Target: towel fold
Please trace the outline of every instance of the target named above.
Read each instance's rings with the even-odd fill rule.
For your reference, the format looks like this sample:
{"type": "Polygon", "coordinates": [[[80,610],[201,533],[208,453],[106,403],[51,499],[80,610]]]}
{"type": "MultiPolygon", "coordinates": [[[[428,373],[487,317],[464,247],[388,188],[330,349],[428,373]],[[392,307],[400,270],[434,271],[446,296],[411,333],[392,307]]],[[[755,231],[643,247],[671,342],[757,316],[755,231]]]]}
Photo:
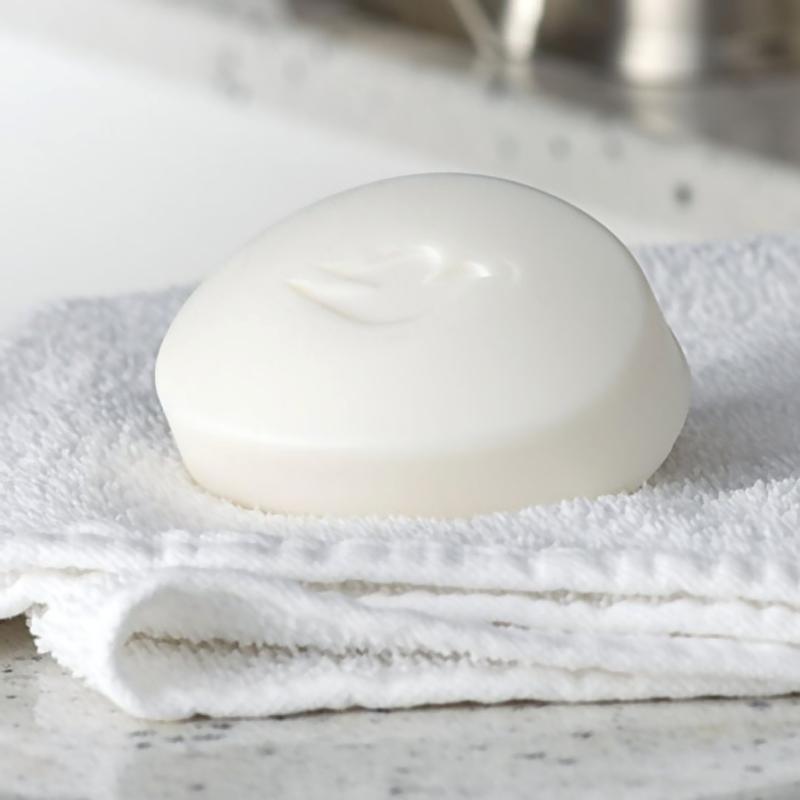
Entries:
{"type": "Polygon", "coordinates": [[[194,486],[180,463],[154,392],[152,374],[157,346],[188,290],[64,302],[37,312],[0,345],[0,617],[26,613],[38,647],[133,715],[166,719],[198,715],[262,715],[354,706],[392,707],[461,701],[496,702],[514,699],[573,701],[783,693],[800,690],[800,235],[726,243],[644,249],[638,255],[693,370],[693,403],[686,426],[665,466],[640,491],[452,521],[399,518],[316,519],[265,514],[236,507],[194,486]]]}

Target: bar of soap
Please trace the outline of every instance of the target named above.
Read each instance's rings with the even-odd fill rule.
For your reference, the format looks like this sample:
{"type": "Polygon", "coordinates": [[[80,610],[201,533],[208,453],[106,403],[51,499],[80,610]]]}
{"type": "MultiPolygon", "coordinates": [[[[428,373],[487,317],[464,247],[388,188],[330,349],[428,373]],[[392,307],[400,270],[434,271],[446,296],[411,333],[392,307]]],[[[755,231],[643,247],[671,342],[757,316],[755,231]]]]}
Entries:
{"type": "Polygon", "coordinates": [[[239,504],[269,511],[312,514],[461,516],[635,489],[648,479],[668,455],[688,413],[689,377],[686,362],[635,259],[607,229],[575,207],[530,187],[494,178],[456,174],[426,174],[385,180],[324,199],[268,229],[193,293],[175,318],[161,346],[156,369],[156,387],[182,459],[198,485],[239,504]]]}

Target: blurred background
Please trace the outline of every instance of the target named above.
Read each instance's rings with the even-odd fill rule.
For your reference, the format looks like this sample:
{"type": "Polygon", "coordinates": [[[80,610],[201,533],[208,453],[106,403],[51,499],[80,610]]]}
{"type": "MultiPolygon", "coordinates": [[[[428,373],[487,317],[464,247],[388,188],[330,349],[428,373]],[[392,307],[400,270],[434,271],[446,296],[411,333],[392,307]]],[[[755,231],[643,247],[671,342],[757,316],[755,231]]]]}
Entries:
{"type": "Polygon", "coordinates": [[[33,303],[53,296],[146,289],[199,279],[266,225],[320,196],[381,177],[425,170],[472,171],[514,178],[562,196],[598,217],[628,244],[744,236],[762,232],[800,229],[800,0],[2,0],[0,21],[0,326],[33,303]]]}

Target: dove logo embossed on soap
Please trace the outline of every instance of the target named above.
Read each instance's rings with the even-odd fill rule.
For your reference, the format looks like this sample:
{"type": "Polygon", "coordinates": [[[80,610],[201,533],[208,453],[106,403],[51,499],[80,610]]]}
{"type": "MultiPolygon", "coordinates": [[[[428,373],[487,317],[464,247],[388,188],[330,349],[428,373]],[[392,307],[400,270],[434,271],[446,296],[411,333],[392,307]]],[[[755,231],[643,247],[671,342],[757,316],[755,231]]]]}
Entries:
{"type": "Polygon", "coordinates": [[[386,249],[354,263],[335,263],[311,269],[301,277],[289,278],[287,285],[307,300],[352,322],[374,325],[394,324],[412,321],[433,310],[442,303],[453,299],[471,284],[490,279],[514,280],[515,270],[511,264],[503,262],[491,266],[486,262],[471,259],[450,257],[443,248],[430,245],[386,249]]]}
{"type": "MultiPolygon", "coordinates": [[[[297,514],[463,516],[634,489],[648,479],[668,455],[687,414],[689,381],[685,360],[634,257],[605,227],[571,205],[529,187],[496,178],[456,174],[432,174],[390,179],[331,196],[273,225],[194,291],[171,324],[157,358],[156,387],[183,462],[200,487],[248,507],[297,514]]],[[[360,536],[370,536],[369,519],[359,519],[352,529],[360,536]]]]}

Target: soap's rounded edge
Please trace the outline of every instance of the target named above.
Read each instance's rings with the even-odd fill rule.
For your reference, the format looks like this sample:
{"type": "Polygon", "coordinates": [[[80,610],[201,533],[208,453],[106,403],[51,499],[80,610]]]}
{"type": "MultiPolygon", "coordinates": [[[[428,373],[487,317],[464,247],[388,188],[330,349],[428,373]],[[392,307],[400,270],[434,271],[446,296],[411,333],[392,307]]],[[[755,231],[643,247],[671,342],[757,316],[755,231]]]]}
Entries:
{"type": "MultiPolygon", "coordinates": [[[[153,370],[153,386],[159,403],[169,428],[173,435],[173,439],[176,439],[173,424],[173,409],[170,382],[165,375],[165,369],[170,369],[167,363],[168,357],[166,353],[169,346],[175,320],[174,318],[160,342],[156,355],[153,370]]],[[[178,313],[183,309],[185,302],[178,313]]]]}
{"type": "MultiPolygon", "coordinates": [[[[593,474],[590,490],[557,491],[531,481],[528,489],[520,488],[527,474],[514,465],[528,447],[523,442],[516,453],[477,451],[467,455],[457,452],[443,454],[433,465],[421,463],[409,471],[407,461],[371,461],[359,453],[314,454],[314,458],[269,447],[255,450],[228,440],[220,443],[213,432],[187,429],[179,420],[170,420],[175,440],[188,473],[201,488],[244,507],[272,513],[337,517],[394,516],[425,518],[463,518],[582,498],[589,499],[636,490],[647,482],[668,457],[684,425],[689,407],[691,380],[684,354],[672,335],[665,341],[680,365],[680,385],[676,387],[679,402],[666,405],[675,411],[653,456],[610,484],[598,471],[593,474]],[[219,474],[218,466],[240,463],[239,475],[259,475],[255,489],[243,490],[241,480],[227,481],[219,474]],[[475,470],[502,480],[493,490],[476,491],[475,470]],[[289,499],[298,484],[286,476],[298,475],[298,464],[315,466],[304,475],[302,498],[289,499]],[[408,487],[408,474],[419,477],[420,485],[408,487]],[[519,488],[505,492],[508,481],[519,488]],[[290,487],[286,490],[281,485],[285,480],[290,487]]],[[[616,417],[621,427],[632,417],[623,407],[616,417]]],[[[635,406],[647,402],[640,397],[632,399],[635,406]]],[[[619,430],[602,430],[612,438],[619,430]]],[[[590,442],[588,448],[605,446],[590,442]]]]}
{"type": "MultiPolygon", "coordinates": [[[[448,179],[456,178],[467,180],[490,181],[494,183],[511,185],[520,189],[544,196],[558,205],[566,207],[609,235],[622,250],[641,268],[635,256],[627,246],[607,225],[576,204],[544,189],[510,178],[476,172],[445,170],[420,173],[408,173],[380,178],[369,182],[344,188],[327,195],[299,208],[294,209],[274,220],[268,225],[251,236],[226,260],[222,270],[235,263],[239,257],[247,253],[271,230],[341,197],[384,185],[399,182],[411,183],[435,178],[448,179]]],[[[198,288],[219,273],[219,270],[208,277],[198,288]]]]}
{"type": "MultiPolygon", "coordinates": [[[[660,446],[652,445],[653,455],[631,480],[617,490],[604,493],[610,494],[643,487],[665,463],[671,454],[683,430],[691,408],[692,384],[691,372],[687,358],[674,332],[668,324],[658,306],[658,326],[661,330],[660,338],[663,352],[660,360],[665,367],[664,372],[672,372],[672,377],[666,380],[666,391],[662,392],[655,388],[655,395],[660,401],[671,390],[674,396],[663,406],[671,414],[668,423],[664,425],[660,446]],[[671,368],[665,365],[671,360],[671,368]]],[[[638,402],[646,409],[648,400],[640,398],[638,402]]],[[[635,372],[636,368],[635,363],[631,367],[635,372]]]]}

